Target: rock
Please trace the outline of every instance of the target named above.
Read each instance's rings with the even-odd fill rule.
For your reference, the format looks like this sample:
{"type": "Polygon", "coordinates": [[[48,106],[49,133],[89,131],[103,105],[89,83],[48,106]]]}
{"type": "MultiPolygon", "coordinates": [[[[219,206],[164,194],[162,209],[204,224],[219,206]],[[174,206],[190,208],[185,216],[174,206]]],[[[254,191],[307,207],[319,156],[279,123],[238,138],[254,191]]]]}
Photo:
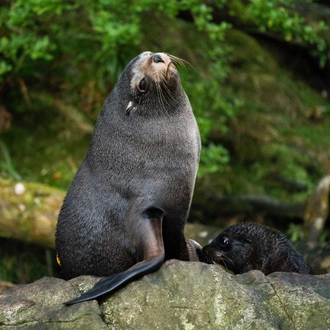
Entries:
{"type": "Polygon", "coordinates": [[[317,276],[288,273],[274,273],[265,277],[259,270],[240,275],[231,275],[216,265],[171,260],[165,263],[160,270],[128,285],[115,293],[100,300],[100,305],[94,300],[66,307],[62,303],[88,290],[98,279],[94,277],[84,276],[69,281],[53,278],[43,278],[31,284],[17,286],[6,291],[0,297],[0,329],[109,329],[113,330],[126,329],[159,329],[164,330],[187,329],[284,329],[317,330],[329,329],[330,321],[330,274],[317,276]]]}
{"type": "Polygon", "coordinates": [[[312,276],[288,273],[278,273],[266,277],[260,271],[252,271],[242,275],[234,276],[227,273],[217,266],[192,263],[183,264],[177,261],[170,261],[165,264],[158,273],[152,274],[116,293],[101,305],[101,309],[108,326],[118,329],[256,329],[328,329],[330,320],[330,276],[312,276]]]}
{"type": "Polygon", "coordinates": [[[10,288],[16,286],[13,283],[5,281],[0,281],[0,293],[1,293],[6,290],[10,288]]]}
{"type": "Polygon", "coordinates": [[[99,306],[95,300],[84,304],[78,304],[68,308],[62,303],[74,297],[78,294],[75,284],[81,282],[84,287],[89,288],[96,282],[96,278],[85,277],[82,279],[76,279],[70,282],[55,278],[45,277],[29,285],[19,285],[6,291],[0,295],[0,329],[65,329],[69,330],[86,329],[96,330],[108,329],[101,318],[101,312],[99,306]]]}

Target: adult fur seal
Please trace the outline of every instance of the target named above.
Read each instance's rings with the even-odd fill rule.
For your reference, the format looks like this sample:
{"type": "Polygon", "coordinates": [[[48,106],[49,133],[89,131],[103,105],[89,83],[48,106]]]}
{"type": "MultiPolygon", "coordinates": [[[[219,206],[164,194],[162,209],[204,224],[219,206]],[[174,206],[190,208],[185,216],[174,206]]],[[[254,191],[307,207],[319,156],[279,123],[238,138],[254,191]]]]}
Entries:
{"type": "Polygon", "coordinates": [[[64,278],[68,279],[84,274],[104,276],[91,290],[79,297],[66,303],[70,304],[94,298],[111,291],[128,282],[158,269],[166,259],[198,260],[195,249],[199,248],[197,243],[186,239],[183,232],[190,207],[200,155],[200,135],[189,101],[181,85],[180,78],[175,65],[179,61],[176,57],[163,53],[144,52],[132,60],[123,71],[116,86],[108,97],[97,122],[89,149],[68,191],[59,215],[56,236],[56,251],[60,261],[64,278]]]}
{"type": "Polygon", "coordinates": [[[252,269],[261,271],[266,275],[276,271],[283,272],[295,272],[305,274],[310,274],[311,270],[302,255],[295,251],[292,245],[279,231],[260,225],[252,223],[242,223],[230,227],[226,229],[221,233],[209,244],[203,248],[201,259],[209,263],[215,262],[222,265],[229,270],[237,274],[245,273],[252,269]]]}

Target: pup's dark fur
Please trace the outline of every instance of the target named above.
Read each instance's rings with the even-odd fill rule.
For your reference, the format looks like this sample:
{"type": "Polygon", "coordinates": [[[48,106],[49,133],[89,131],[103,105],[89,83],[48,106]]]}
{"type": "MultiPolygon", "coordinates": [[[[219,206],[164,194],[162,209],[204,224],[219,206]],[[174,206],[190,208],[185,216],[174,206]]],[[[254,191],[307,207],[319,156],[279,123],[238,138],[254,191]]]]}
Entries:
{"type": "Polygon", "coordinates": [[[262,271],[265,275],[275,272],[295,272],[305,274],[310,274],[311,270],[302,255],[295,251],[292,245],[279,231],[255,224],[251,223],[244,223],[228,227],[221,233],[209,244],[203,248],[203,254],[202,258],[209,263],[215,262],[222,265],[229,270],[237,274],[245,273],[252,269],[262,271]]]}

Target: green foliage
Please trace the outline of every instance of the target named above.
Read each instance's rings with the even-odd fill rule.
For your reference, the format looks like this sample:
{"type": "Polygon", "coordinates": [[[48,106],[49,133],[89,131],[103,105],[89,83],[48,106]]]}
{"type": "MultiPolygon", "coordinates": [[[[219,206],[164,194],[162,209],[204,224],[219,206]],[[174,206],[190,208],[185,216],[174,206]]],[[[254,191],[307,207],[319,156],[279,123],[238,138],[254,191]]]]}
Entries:
{"type": "Polygon", "coordinates": [[[292,41],[294,38],[296,42],[304,43],[305,42],[312,45],[316,45],[317,49],[320,53],[326,51],[326,41],[321,36],[321,31],[328,30],[328,26],[322,21],[313,26],[307,23],[305,18],[300,15],[296,9],[296,7],[299,2],[296,0],[252,0],[248,2],[238,1],[232,1],[231,10],[232,14],[238,16],[247,23],[252,22],[262,31],[270,31],[284,35],[286,41],[292,41]]]}
{"type": "Polygon", "coordinates": [[[3,141],[0,140],[0,151],[2,154],[4,161],[0,161],[0,168],[2,168],[6,170],[11,176],[13,178],[17,180],[21,180],[21,176],[16,172],[12,163],[12,160],[9,153],[8,149],[6,145],[3,141]]]}
{"type": "Polygon", "coordinates": [[[25,68],[30,62],[40,59],[47,61],[53,60],[53,53],[56,48],[55,43],[51,41],[49,35],[44,35],[46,26],[50,18],[50,13],[60,14],[64,8],[60,1],[56,1],[50,5],[43,1],[14,1],[10,7],[2,6],[0,17],[2,36],[0,39],[0,52],[2,55],[0,62],[0,81],[4,80],[4,74],[10,72],[21,75],[27,68],[25,68]]]}
{"type": "MultiPolygon", "coordinates": [[[[3,80],[6,73],[12,72],[17,74],[23,68],[40,59],[47,61],[53,60],[57,52],[66,55],[77,53],[69,59],[72,65],[76,66],[84,61],[89,60],[95,65],[104,67],[105,71],[101,78],[106,79],[105,73],[109,73],[111,79],[116,79],[127,59],[135,54],[135,47],[141,42],[141,20],[145,12],[160,12],[169,17],[173,17],[181,10],[188,9],[192,4],[196,25],[202,30],[208,30],[214,41],[223,38],[223,32],[229,24],[224,23],[220,25],[209,23],[212,18],[210,14],[211,8],[193,1],[182,2],[178,1],[135,1],[130,4],[127,11],[127,3],[118,0],[108,1],[97,1],[90,3],[83,1],[78,1],[73,4],[56,1],[51,2],[44,0],[22,1],[18,0],[9,5],[3,7],[1,11],[1,24],[2,36],[0,40],[0,51],[3,55],[0,64],[1,74],[0,78],[3,80]],[[78,46],[78,42],[84,43],[78,46]]],[[[22,71],[18,74],[22,77],[22,71]]]]}
{"type": "Polygon", "coordinates": [[[224,0],[215,2],[213,7],[195,0],[175,1],[134,1],[129,4],[129,10],[125,10],[128,3],[119,0],[103,1],[66,3],[59,0],[54,1],[38,0],[28,1],[16,0],[1,9],[1,24],[2,36],[0,40],[0,50],[3,55],[0,64],[1,78],[12,71],[16,73],[21,69],[39,59],[46,61],[53,60],[57,52],[64,55],[77,54],[69,59],[74,66],[86,60],[103,67],[114,78],[122,68],[123,62],[134,53],[134,49],[141,42],[141,21],[145,12],[158,12],[167,17],[174,17],[181,11],[190,11],[197,29],[206,32],[212,44],[208,52],[209,57],[217,60],[212,65],[220,64],[225,61],[222,43],[225,39],[225,33],[232,25],[223,20],[218,24],[213,22],[213,11],[223,9],[224,5],[228,6],[231,14],[248,23],[253,22],[261,31],[268,30],[284,35],[287,40],[298,39],[304,42],[314,45],[319,53],[324,53],[326,49],[325,40],[318,34],[328,28],[324,22],[320,22],[318,26],[310,26],[294,9],[295,1],[271,0],[273,1],[254,0],[250,2],[224,0]]]}
{"type": "Polygon", "coordinates": [[[280,144],[273,144],[264,148],[265,158],[271,159],[275,168],[285,177],[290,178],[295,181],[306,184],[311,184],[309,177],[308,168],[310,165],[310,156],[303,151],[301,152],[293,147],[288,146],[280,144]]]}
{"type": "MultiPolygon", "coordinates": [[[[329,28],[325,22],[321,21],[316,24],[309,25],[305,18],[300,15],[296,9],[298,1],[294,0],[274,0],[270,1],[260,0],[252,0],[249,5],[243,6],[241,4],[240,13],[243,13],[242,18],[249,22],[253,22],[258,26],[261,31],[269,31],[283,35],[286,41],[301,44],[306,44],[313,45],[313,53],[319,57],[320,66],[324,66],[330,54],[327,50],[327,44],[326,40],[322,35],[322,31],[328,31],[329,28]]],[[[313,1],[309,0],[308,2],[312,3],[313,1]]]]}
{"type": "Polygon", "coordinates": [[[324,229],[324,230],[321,235],[319,240],[321,244],[322,243],[329,243],[330,235],[330,230],[328,229],[324,229]]]}
{"type": "MultiPolygon", "coordinates": [[[[198,29],[206,32],[213,43],[208,55],[215,57],[221,62],[221,45],[217,42],[225,41],[224,32],[232,26],[224,20],[218,24],[213,22],[213,10],[222,9],[226,4],[230,9],[230,13],[247,22],[253,22],[262,30],[268,30],[283,34],[288,41],[298,37],[305,42],[317,45],[317,50],[324,53],[326,44],[324,40],[319,36],[319,32],[328,28],[323,21],[317,26],[308,25],[305,21],[294,9],[295,1],[274,0],[270,1],[256,0],[247,3],[237,0],[232,2],[227,0],[217,1],[211,6],[194,0],[176,1],[132,1],[126,11],[127,3],[119,0],[107,1],[98,0],[91,3],[80,1],[73,3],[66,3],[59,0],[50,2],[45,0],[33,0],[29,1],[17,0],[8,5],[3,7],[1,11],[1,22],[2,36],[0,40],[0,48],[3,55],[0,66],[3,71],[18,70],[31,61],[42,59],[48,61],[54,58],[55,50],[68,52],[77,50],[77,40],[88,42],[94,51],[97,46],[97,52],[89,59],[104,65],[106,61],[120,57],[122,52],[131,55],[133,47],[138,45],[141,39],[141,21],[143,13],[155,11],[169,17],[175,17],[180,11],[189,10],[198,29]],[[68,42],[67,35],[74,38],[72,44],[68,42]]],[[[78,56],[79,60],[87,59],[84,53],[92,55],[86,47],[78,56]]],[[[75,57],[70,59],[75,62],[75,57]]]]}
{"type": "MultiPolygon", "coordinates": [[[[311,50],[317,54],[322,62],[327,56],[327,44],[321,33],[327,29],[326,23],[310,24],[295,10],[296,0],[253,0],[248,2],[241,0],[219,0],[212,3],[193,0],[178,0],[162,1],[146,0],[138,1],[100,0],[89,2],[80,0],[73,2],[38,0],[25,1],[18,0],[5,3],[0,9],[0,83],[10,91],[1,97],[12,112],[28,113],[33,116],[40,116],[47,105],[39,101],[37,96],[31,99],[31,95],[37,95],[39,88],[49,91],[55,99],[59,97],[69,104],[79,107],[84,115],[93,121],[97,118],[105,96],[114,85],[127,62],[139,52],[148,48],[152,50],[164,49],[177,55],[187,46],[190,33],[192,60],[201,66],[196,68],[200,76],[191,71],[182,74],[182,79],[194,109],[200,128],[203,146],[199,176],[203,177],[209,173],[220,173],[230,166],[230,154],[215,137],[222,136],[228,132],[229,123],[236,118],[244,106],[252,107],[227,85],[232,69],[230,60],[233,56],[233,45],[228,42],[228,33],[232,28],[230,21],[236,20],[261,31],[266,31],[284,38],[288,42],[295,42],[304,46],[309,45],[311,50]],[[188,14],[192,22],[182,31],[179,16],[188,14]],[[218,19],[219,12],[229,19],[218,19]],[[177,32],[169,33],[173,25],[177,32]],[[158,25],[163,28],[157,31],[158,25]]],[[[72,174],[61,167],[68,177],[72,174]]],[[[20,152],[14,145],[14,155],[20,152]]],[[[183,55],[191,55],[186,51],[183,55]]],[[[242,53],[241,58],[247,57],[242,53]]]]}
{"type": "Polygon", "coordinates": [[[295,223],[290,223],[287,231],[286,234],[289,240],[294,243],[300,241],[304,239],[304,233],[303,228],[301,225],[293,224],[295,223]]]}
{"type": "Polygon", "coordinates": [[[216,145],[213,143],[209,143],[209,145],[203,147],[202,150],[201,159],[199,167],[198,176],[202,178],[205,174],[209,174],[218,172],[222,172],[226,164],[228,164],[229,159],[229,155],[228,150],[221,145],[216,145]]]}

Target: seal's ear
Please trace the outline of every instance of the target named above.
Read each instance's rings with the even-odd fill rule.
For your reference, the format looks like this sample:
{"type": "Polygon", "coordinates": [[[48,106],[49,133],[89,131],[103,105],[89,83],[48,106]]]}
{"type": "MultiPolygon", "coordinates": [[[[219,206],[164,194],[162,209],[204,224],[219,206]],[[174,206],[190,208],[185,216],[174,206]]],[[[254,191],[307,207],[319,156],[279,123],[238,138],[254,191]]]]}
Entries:
{"type": "Polygon", "coordinates": [[[127,106],[126,109],[126,114],[128,115],[132,112],[130,111],[134,111],[136,108],[135,104],[131,101],[130,101],[127,106]]]}

